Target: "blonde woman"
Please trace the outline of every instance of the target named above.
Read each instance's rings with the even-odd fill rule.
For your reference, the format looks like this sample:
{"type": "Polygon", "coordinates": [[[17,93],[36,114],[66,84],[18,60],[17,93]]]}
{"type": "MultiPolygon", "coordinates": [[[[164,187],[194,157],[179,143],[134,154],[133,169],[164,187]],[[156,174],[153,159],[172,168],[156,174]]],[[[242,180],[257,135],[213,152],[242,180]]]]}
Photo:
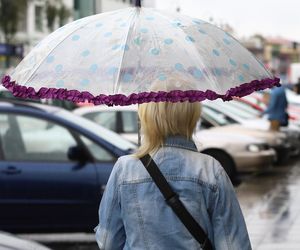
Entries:
{"type": "Polygon", "coordinates": [[[131,155],[120,157],[114,167],[106,187],[99,210],[99,224],[96,230],[96,238],[99,248],[105,250],[116,249],[145,250],[185,250],[201,249],[199,244],[192,236],[165,201],[162,194],[139,159],[145,155],[150,154],[164,176],[173,189],[178,195],[189,212],[201,226],[208,236],[214,248],[220,250],[247,250],[251,247],[243,216],[232,185],[224,170],[216,160],[209,156],[199,153],[192,139],[193,132],[201,112],[200,104],[187,102],[179,103],[162,102],[158,103],[153,102],[140,105],[138,109],[143,137],[142,144],[135,155],[131,155]]]}

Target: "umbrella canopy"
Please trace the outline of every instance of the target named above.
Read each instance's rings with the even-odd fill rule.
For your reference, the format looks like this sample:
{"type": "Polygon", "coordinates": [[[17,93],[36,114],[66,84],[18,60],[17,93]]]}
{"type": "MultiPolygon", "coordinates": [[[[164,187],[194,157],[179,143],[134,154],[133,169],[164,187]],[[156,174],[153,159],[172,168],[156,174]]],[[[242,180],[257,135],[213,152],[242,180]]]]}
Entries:
{"type": "Polygon", "coordinates": [[[153,9],[133,7],[91,16],[70,23],[60,28],[41,41],[23,60],[16,68],[11,76],[5,76],[2,80],[2,84],[7,88],[12,91],[15,96],[33,98],[54,98],[70,100],[76,102],[88,101],[95,104],[124,105],[154,101],[201,101],[205,99],[212,100],[218,98],[229,100],[234,96],[240,97],[265,88],[279,85],[279,79],[272,76],[256,58],[236,40],[232,36],[215,26],[203,21],[174,13],[171,14],[153,9]],[[165,83],[171,75],[179,80],[172,90],[166,89],[165,83]],[[159,87],[152,91],[151,87],[154,82],[159,87]],[[184,86],[179,82],[183,80],[191,84],[184,86]]]}

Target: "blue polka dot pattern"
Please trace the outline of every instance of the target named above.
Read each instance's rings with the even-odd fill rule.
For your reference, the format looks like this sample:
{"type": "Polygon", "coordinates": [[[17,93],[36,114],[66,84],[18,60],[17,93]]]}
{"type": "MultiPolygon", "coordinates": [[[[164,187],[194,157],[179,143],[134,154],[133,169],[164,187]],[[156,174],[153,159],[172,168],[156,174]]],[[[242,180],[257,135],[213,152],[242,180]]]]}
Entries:
{"type": "Polygon", "coordinates": [[[212,72],[213,72],[213,74],[217,76],[221,76],[222,74],[222,70],[219,68],[214,68],[212,72]]]}
{"type": "Polygon", "coordinates": [[[158,78],[159,80],[163,81],[167,79],[166,75],[164,74],[160,74],[158,78]]]}
{"type": "Polygon", "coordinates": [[[214,51],[212,51],[215,56],[220,56],[220,52],[218,50],[214,49],[212,50],[214,51]]]}
{"type": "Polygon", "coordinates": [[[243,75],[239,75],[238,77],[241,82],[243,82],[245,80],[243,75]]]}
{"type": "Polygon", "coordinates": [[[86,50],[82,52],[81,55],[83,57],[87,57],[90,53],[90,51],[88,50],[86,50]]]}
{"type": "Polygon", "coordinates": [[[140,37],[137,37],[134,39],[134,43],[137,45],[141,45],[141,38],[140,37]]]}
{"type": "Polygon", "coordinates": [[[111,75],[115,75],[113,74],[117,73],[118,69],[117,67],[111,67],[110,69],[109,67],[108,74],[111,75]]]}
{"type": "Polygon", "coordinates": [[[232,59],[230,59],[229,62],[232,66],[237,66],[237,63],[232,59]]]}
{"type": "Polygon", "coordinates": [[[203,75],[202,71],[197,68],[196,68],[195,69],[194,68],[192,72],[193,76],[197,79],[200,79],[203,75]]]}
{"type": "MultiPolygon", "coordinates": [[[[128,10],[117,11],[104,16],[100,15],[86,18],[75,24],[68,24],[62,34],[57,32],[43,40],[38,49],[29,54],[22,65],[22,70],[12,75],[12,79],[17,79],[19,83],[30,87],[43,82],[45,72],[49,72],[45,87],[54,88],[59,80],[64,80],[64,88],[70,90],[89,91],[94,95],[108,95],[123,94],[127,96],[133,93],[150,92],[153,81],[158,81],[163,88],[172,75],[176,74],[191,83],[200,83],[195,85],[195,89],[203,91],[210,90],[214,91],[225,100],[229,98],[229,94],[223,97],[226,93],[235,94],[236,90],[227,92],[227,90],[241,85],[241,81],[250,82],[256,79],[261,80],[264,86],[269,86],[269,82],[264,80],[270,76],[238,41],[218,28],[196,18],[191,18],[156,10],[146,9],[128,8],[128,10]],[[115,85],[118,80],[120,85],[119,91],[115,92],[115,85]],[[57,40],[58,37],[66,37],[61,41],[57,40]],[[21,74],[27,70],[28,74],[21,74]]],[[[128,104],[135,98],[119,98],[116,103],[112,97],[107,99],[103,96],[100,100],[112,100],[116,105],[119,99],[121,103],[128,104]]],[[[202,95],[211,99],[219,96],[208,93],[202,95]]],[[[151,100],[141,94],[139,101],[151,100]]],[[[195,100],[203,97],[198,93],[195,100]]],[[[179,100],[178,96],[170,98],[174,100],[179,100]]],[[[248,85],[256,87],[255,82],[248,85]]],[[[247,87],[241,86],[242,90],[247,87]]]]}
{"type": "Polygon", "coordinates": [[[186,40],[190,42],[195,42],[195,39],[194,38],[190,36],[186,36],[186,40]]]}
{"type": "Polygon", "coordinates": [[[92,64],[89,69],[92,73],[95,73],[98,69],[98,65],[96,64],[92,64]]]}
{"type": "Polygon", "coordinates": [[[174,21],[176,22],[172,22],[171,25],[176,28],[179,27],[183,26],[182,25],[179,21],[174,21]]]}
{"type": "Polygon", "coordinates": [[[151,54],[155,55],[159,55],[160,51],[159,49],[155,48],[154,48],[150,50],[151,54]]]}
{"type": "Polygon", "coordinates": [[[80,36],[78,35],[73,35],[72,37],[72,41],[78,41],[80,38],[80,36]]]}
{"type": "Polygon", "coordinates": [[[91,82],[87,79],[82,79],[80,82],[80,83],[82,86],[86,86],[91,82]]]}
{"type": "Polygon", "coordinates": [[[167,38],[169,39],[165,39],[164,42],[166,45],[169,45],[173,43],[173,39],[167,38]]]}
{"type": "Polygon", "coordinates": [[[56,86],[59,88],[63,87],[64,85],[64,81],[63,80],[59,80],[56,82],[56,86]]]}
{"type": "Polygon", "coordinates": [[[175,65],[175,69],[179,71],[185,70],[184,69],[184,68],[182,64],[180,63],[176,63],[175,65]]]}
{"type": "Polygon", "coordinates": [[[124,82],[128,82],[127,83],[131,81],[132,81],[133,76],[132,75],[131,73],[125,73],[122,78],[124,82]]]}
{"type": "Polygon", "coordinates": [[[247,64],[243,64],[243,67],[247,70],[251,69],[249,68],[251,67],[247,64]]]}
{"type": "Polygon", "coordinates": [[[141,28],[140,31],[142,33],[147,33],[148,31],[148,29],[146,28],[141,28]]]}
{"type": "Polygon", "coordinates": [[[112,32],[106,32],[104,35],[104,37],[108,37],[112,36],[112,32]]]}
{"type": "Polygon", "coordinates": [[[119,48],[125,51],[128,51],[129,50],[129,46],[126,44],[127,45],[123,45],[119,48]]]}
{"type": "Polygon", "coordinates": [[[224,38],[223,41],[225,44],[230,45],[231,43],[228,38],[224,38]]]}
{"type": "Polygon", "coordinates": [[[193,23],[194,23],[198,25],[204,24],[203,23],[203,22],[199,20],[195,19],[194,18],[193,23]]]}
{"type": "Polygon", "coordinates": [[[149,21],[153,21],[155,18],[152,16],[147,16],[149,17],[144,18],[149,21]]]}
{"type": "Polygon", "coordinates": [[[205,31],[202,29],[198,29],[199,32],[203,34],[207,34],[206,31],[205,31]]]}
{"type": "Polygon", "coordinates": [[[60,65],[56,65],[55,68],[55,72],[57,73],[61,73],[63,69],[63,65],[59,64],[60,65]]]}
{"type": "Polygon", "coordinates": [[[54,56],[51,55],[47,57],[46,60],[47,63],[51,63],[54,62],[54,56]]]}
{"type": "Polygon", "coordinates": [[[118,43],[117,45],[114,45],[112,46],[112,50],[116,50],[120,48],[120,45],[118,43]]]}

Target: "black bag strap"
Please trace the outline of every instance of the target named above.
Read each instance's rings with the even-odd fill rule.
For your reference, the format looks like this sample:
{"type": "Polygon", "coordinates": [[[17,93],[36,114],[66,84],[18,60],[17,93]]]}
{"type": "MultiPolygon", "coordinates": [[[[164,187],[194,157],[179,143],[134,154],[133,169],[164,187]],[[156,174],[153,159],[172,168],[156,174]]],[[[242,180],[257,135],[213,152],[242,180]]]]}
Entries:
{"type": "Polygon", "coordinates": [[[175,193],[159,169],[154,161],[148,153],[140,159],[143,164],[164,197],[167,204],[170,206],[177,216],[192,235],[199,243],[203,250],[212,250],[213,248],[211,243],[208,237],[200,225],[196,221],[188,211],[183,204],[179,198],[177,193],[175,193]]]}

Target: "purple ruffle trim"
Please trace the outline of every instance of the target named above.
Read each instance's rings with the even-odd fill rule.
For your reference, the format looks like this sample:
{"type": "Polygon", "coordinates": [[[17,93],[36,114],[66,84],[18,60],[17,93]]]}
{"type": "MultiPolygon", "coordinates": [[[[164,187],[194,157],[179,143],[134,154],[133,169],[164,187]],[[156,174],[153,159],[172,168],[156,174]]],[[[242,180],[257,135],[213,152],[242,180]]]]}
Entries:
{"type": "Polygon", "coordinates": [[[118,105],[125,106],[123,105],[139,104],[149,102],[162,102],[160,101],[179,102],[188,101],[193,102],[207,100],[214,100],[219,98],[225,101],[232,100],[232,97],[242,97],[250,94],[255,91],[261,90],[275,86],[280,86],[280,78],[270,78],[259,80],[254,80],[249,83],[245,83],[233,88],[229,89],[225,95],[222,95],[210,90],[203,91],[195,90],[184,91],[178,90],[167,92],[162,91],[156,92],[148,92],[134,93],[127,96],[121,94],[109,95],[102,95],[94,96],[90,93],[86,91],[81,92],[77,90],[69,90],[61,88],[48,88],[42,87],[37,91],[32,87],[21,86],[12,81],[9,75],[2,78],[2,85],[12,92],[15,97],[37,99],[41,99],[41,98],[66,100],[78,103],[87,101],[96,105],[104,104],[109,106],[118,105]]]}

